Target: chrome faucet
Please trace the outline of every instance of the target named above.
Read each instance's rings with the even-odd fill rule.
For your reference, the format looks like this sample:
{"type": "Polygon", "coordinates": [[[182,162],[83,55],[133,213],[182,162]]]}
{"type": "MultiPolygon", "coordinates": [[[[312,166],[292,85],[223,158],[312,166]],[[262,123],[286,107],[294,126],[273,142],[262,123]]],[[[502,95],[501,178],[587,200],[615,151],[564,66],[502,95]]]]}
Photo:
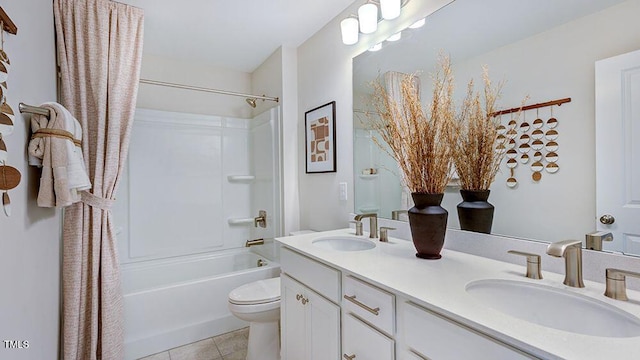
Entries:
{"type": "Polygon", "coordinates": [[[370,229],[370,233],[369,237],[372,238],[377,238],[377,214],[375,213],[367,213],[365,214],[359,214],[354,217],[355,222],[356,221],[360,221],[364,218],[371,218],[369,219],[370,229]]]}
{"type": "Polygon", "coordinates": [[[607,232],[603,231],[596,231],[598,232],[593,232],[585,235],[586,241],[586,248],[592,250],[602,251],[602,245],[603,241],[612,241],[613,237],[612,233],[607,232]]]}
{"type": "Polygon", "coordinates": [[[556,257],[565,257],[565,278],[563,283],[568,286],[581,288],[584,287],[582,272],[582,242],[578,240],[563,240],[565,241],[560,241],[549,244],[547,248],[547,254],[556,257]]]}

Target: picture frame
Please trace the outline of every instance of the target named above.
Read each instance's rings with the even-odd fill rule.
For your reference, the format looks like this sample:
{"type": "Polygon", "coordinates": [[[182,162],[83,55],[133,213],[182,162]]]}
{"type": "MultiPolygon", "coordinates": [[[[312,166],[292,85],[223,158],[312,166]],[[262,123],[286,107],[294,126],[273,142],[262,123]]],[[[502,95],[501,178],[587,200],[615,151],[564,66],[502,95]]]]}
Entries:
{"type": "Polygon", "coordinates": [[[306,166],[306,173],[325,173],[336,172],[336,160],[337,156],[336,151],[335,112],[336,101],[333,101],[305,112],[305,144],[306,166]]]}

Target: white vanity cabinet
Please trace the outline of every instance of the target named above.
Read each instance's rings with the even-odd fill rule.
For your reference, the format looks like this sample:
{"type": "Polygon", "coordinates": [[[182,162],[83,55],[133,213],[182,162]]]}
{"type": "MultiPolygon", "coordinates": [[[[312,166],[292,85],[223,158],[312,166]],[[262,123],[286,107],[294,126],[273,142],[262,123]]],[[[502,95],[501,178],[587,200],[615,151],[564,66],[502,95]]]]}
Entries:
{"type": "Polygon", "coordinates": [[[283,247],[281,253],[281,268],[283,273],[281,277],[281,321],[282,347],[281,354],[283,360],[317,360],[340,359],[340,308],[336,303],[340,293],[340,272],[332,268],[283,247]]]}
{"type": "Polygon", "coordinates": [[[342,303],[343,319],[342,344],[343,360],[358,359],[395,360],[395,296],[387,292],[350,275],[343,277],[343,296],[342,303]]]}
{"type": "Polygon", "coordinates": [[[418,301],[392,286],[384,285],[374,276],[355,271],[350,259],[340,258],[343,264],[327,255],[323,262],[314,259],[314,248],[294,251],[297,245],[293,242],[282,247],[280,253],[282,274],[281,315],[282,360],[359,360],[480,359],[503,360],[536,359],[530,355],[467,324],[430,310],[429,304],[418,301]]]}
{"type": "Polygon", "coordinates": [[[406,346],[414,352],[418,353],[426,358],[433,359],[453,360],[462,359],[482,359],[501,360],[536,359],[531,356],[463,325],[454,322],[438,314],[410,302],[403,302],[399,309],[402,313],[404,341],[406,346]]]}

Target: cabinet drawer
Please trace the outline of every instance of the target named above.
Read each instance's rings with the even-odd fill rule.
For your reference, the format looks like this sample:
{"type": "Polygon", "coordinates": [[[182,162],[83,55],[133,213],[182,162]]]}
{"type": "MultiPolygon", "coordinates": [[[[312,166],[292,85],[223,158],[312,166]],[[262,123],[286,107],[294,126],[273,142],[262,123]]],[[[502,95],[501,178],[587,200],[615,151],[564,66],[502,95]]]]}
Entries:
{"type": "Polygon", "coordinates": [[[454,322],[430,311],[410,303],[404,303],[401,311],[404,324],[405,339],[407,346],[428,358],[437,359],[467,359],[476,358],[498,360],[529,359],[533,358],[509,346],[465,326],[454,322]]]}
{"type": "Polygon", "coordinates": [[[387,337],[361,321],[355,318],[351,315],[344,316],[343,327],[343,354],[341,360],[354,359],[394,360],[395,345],[393,340],[387,337]]]}
{"type": "Polygon", "coordinates": [[[345,276],[343,284],[343,293],[342,306],[345,311],[352,313],[369,323],[388,335],[393,336],[395,328],[395,296],[389,293],[351,276],[345,276]]]}
{"type": "Polygon", "coordinates": [[[340,271],[297,253],[285,247],[281,248],[280,258],[281,268],[283,272],[324,296],[336,303],[340,304],[340,281],[341,275],[340,271]]]}

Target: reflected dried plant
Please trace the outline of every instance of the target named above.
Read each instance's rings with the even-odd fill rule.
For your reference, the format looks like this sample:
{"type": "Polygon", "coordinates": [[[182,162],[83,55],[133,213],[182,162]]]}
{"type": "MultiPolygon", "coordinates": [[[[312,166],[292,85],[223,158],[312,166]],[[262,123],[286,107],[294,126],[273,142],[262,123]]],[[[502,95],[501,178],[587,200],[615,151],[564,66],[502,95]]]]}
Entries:
{"type": "Polygon", "coordinates": [[[443,193],[451,177],[452,169],[452,151],[446,139],[455,125],[455,108],[453,102],[453,77],[449,57],[440,56],[438,69],[431,77],[433,81],[433,94],[428,113],[424,111],[420,99],[419,91],[412,75],[407,75],[402,78],[400,86],[400,94],[394,98],[393,94],[389,93],[380,79],[372,83],[373,91],[371,104],[377,114],[368,116],[373,129],[377,131],[388,148],[374,139],[379,147],[395,159],[403,173],[405,183],[412,193],[443,193]]]}
{"type": "MultiPolygon", "coordinates": [[[[488,190],[496,176],[506,152],[496,150],[500,122],[499,118],[492,116],[496,111],[496,102],[499,98],[504,85],[503,81],[494,86],[489,77],[488,68],[483,66],[483,81],[484,85],[483,94],[474,91],[474,80],[470,81],[467,86],[467,92],[458,114],[450,135],[449,140],[452,149],[453,161],[463,190],[488,190]]],[[[515,116],[519,117],[520,112],[515,116]]]]}

